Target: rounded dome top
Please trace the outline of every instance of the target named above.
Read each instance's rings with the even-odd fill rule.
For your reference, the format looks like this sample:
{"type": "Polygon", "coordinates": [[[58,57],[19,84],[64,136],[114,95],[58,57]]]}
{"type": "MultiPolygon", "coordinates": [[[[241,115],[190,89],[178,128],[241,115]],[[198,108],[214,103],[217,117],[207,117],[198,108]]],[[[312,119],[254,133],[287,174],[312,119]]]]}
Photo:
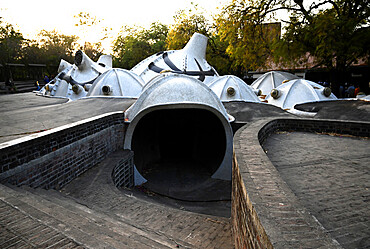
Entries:
{"type": "Polygon", "coordinates": [[[175,105],[179,108],[185,108],[189,107],[194,108],[204,108],[204,107],[215,110],[223,116],[229,121],[230,119],[222,103],[212,90],[200,81],[189,76],[176,74],[164,74],[163,76],[159,77],[149,86],[145,88],[138,99],[126,112],[126,119],[131,122],[138,114],[147,109],[157,106],[167,106],[175,105]]]}
{"type": "Polygon", "coordinates": [[[110,55],[101,55],[96,63],[101,66],[103,67],[112,68],[112,56],[110,55]]]}
{"type": "Polygon", "coordinates": [[[282,82],[300,78],[295,75],[290,73],[278,71],[272,71],[264,74],[255,80],[251,85],[251,87],[261,90],[263,95],[268,95],[272,89],[276,88],[282,84],[282,82]]]}
{"type": "Polygon", "coordinates": [[[141,78],[129,70],[114,68],[107,71],[101,75],[96,79],[88,92],[87,97],[96,96],[120,96],[130,98],[137,98],[141,93],[144,82],[141,78]]]}
{"type": "Polygon", "coordinates": [[[253,88],[248,85],[241,79],[235,76],[231,75],[226,75],[218,78],[211,82],[209,86],[216,95],[223,101],[233,101],[238,100],[236,101],[257,102],[262,102],[258,98],[253,88]]]}
{"type": "Polygon", "coordinates": [[[272,104],[286,110],[292,109],[296,104],[311,102],[333,100],[338,99],[335,95],[331,93],[330,89],[322,86],[314,82],[302,79],[296,79],[283,84],[272,90],[271,93],[266,98],[269,104],[272,104]]]}

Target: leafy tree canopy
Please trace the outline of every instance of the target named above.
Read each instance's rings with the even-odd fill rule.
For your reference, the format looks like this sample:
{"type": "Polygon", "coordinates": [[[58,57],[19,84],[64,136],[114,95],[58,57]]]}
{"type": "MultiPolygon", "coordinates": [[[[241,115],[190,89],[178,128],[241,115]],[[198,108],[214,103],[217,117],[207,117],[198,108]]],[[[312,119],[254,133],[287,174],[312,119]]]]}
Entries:
{"type": "Polygon", "coordinates": [[[21,59],[22,52],[22,48],[24,45],[25,39],[21,33],[15,29],[13,25],[8,23],[4,22],[0,16],[0,62],[1,64],[8,63],[14,63],[21,59]]]}
{"type": "Polygon", "coordinates": [[[286,31],[281,41],[277,44],[275,57],[281,61],[289,62],[301,62],[307,59],[307,54],[313,57],[317,66],[324,66],[330,69],[335,69],[340,71],[344,71],[353,63],[360,59],[369,59],[370,33],[369,24],[370,6],[368,2],[364,0],[353,1],[351,0],[339,0],[335,1],[330,1],[330,8],[320,10],[316,13],[312,13],[307,14],[306,20],[300,19],[297,14],[291,16],[287,26],[286,31]]]}
{"type": "MultiPolygon", "coordinates": [[[[154,23],[148,29],[124,26],[113,43],[114,61],[114,66],[130,69],[143,59],[160,51],[183,48],[190,38],[196,32],[206,35],[209,39],[207,50],[207,60],[221,74],[234,74],[242,77],[245,71],[261,69],[274,62],[278,65],[292,67],[307,67],[309,60],[314,62],[316,66],[322,66],[342,73],[354,62],[358,60],[369,60],[370,41],[369,22],[370,6],[367,0],[324,0],[310,1],[309,5],[307,0],[234,0],[229,4],[224,6],[221,13],[212,21],[207,20],[203,12],[195,3],[190,9],[178,11],[174,17],[174,24],[170,28],[164,24],[154,23]],[[283,27],[284,31],[281,36],[280,32],[281,26],[275,21],[284,13],[283,27]]],[[[101,42],[84,41],[82,46],[78,46],[78,37],[59,34],[55,31],[42,31],[39,35],[39,40],[35,41],[27,40],[12,25],[5,22],[0,18],[0,63],[9,63],[26,62],[58,65],[61,58],[73,62],[73,54],[78,49],[82,49],[95,61],[102,53],[101,42]]],[[[84,11],[75,16],[77,19],[76,26],[82,30],[95,29],[100,22],[97,18],[84,11]]],[[[109,32],[109,28],[103,28],[101,41],[104,40],[109,32]]]]}
{"type": "Polygon", "coordinates": [[[56,31],[50,31],[42,30],[39,35],[40,38],[39,43],[40,48],[44,51],[47,57],[47,63],[54,66],[59,65],[61,59],[68,61],[73,61],[74,54],[78,47],[78,42],[77,44],[78,36],[70,35],[72,36],[60,34],[56,31]]]}
{"type": "Polygon", "coordinates": [[[240,72],[232,68],[233,61],[228,54],[224,53],[228,44],[221,40],[217,32],[217,28],[204,16],[204,11],[195,4],[190,9],[178,11],[174,17],[175,23],[172,25],[167,38],[167,50],[173,50],[182,49],[187,43],[195,32],[202,34],[208,37],[208,43],[206,55],[208,63],[212,65],[221,75],[230,74],[240,74],[240,72]]]}
{"type": "Polygon", "coordinates": [[[83,45],[82,51],[90,58],[94,61],[96,61],[98,60],[100,56],[104,54],[103,51],[102,46],[100,42],[96,43],[85,42],[84,47],[83,45]]]}
{"type": "Polygon", "coordinates": [[[276,63],[287,66],[307,66],[308,59],[314,60],[318,66],[323,65],[330,69],[333,68],[339,71],[345,71],[349,65],[359,59],[369,59],[369,47],[370,41],[369,22],[370,6],[367,0],[323,0],[315,1],[310,4],[302,0],[235,0],[229,5],[224,7],[222,12],[217,21],[218,31],[222,41],[228,42],[226,51],[235,61],[235,65],[241,66],[246,70],[255,70],[265,67],[274,57],[276,63]],[[280,35],[271,25],[265,24],[274,21],[280,11],[284,11],[287,20],[283,20],[285,32],[280,40],[280,35]]]}
{"type": "Polygon", "coordinates": [[[218,28],[218,32],[221,40],[227,43],[226,52],[234,62],[232,67],[238,67],[244,70],[254,70],[264,67],[267,59],[269,58],[273,51],[273,45],[280,37],[280,23],[271,23],[273,19],[273,15],[270,11],[273,7],[272,5],[282,4],[283,1],[263,0],[252,0],[248,1],[240,0],[234,0],[231,4],[224,7],[221,13],[216,20],[216,24],[218,28]]]}
{"type": "Polygon", "coordinates": [[[130,27],[126,26],[122,28],[121,32],[115,40],[113,45],[114,59],[114,66],[129,69],[133,67],[138,63],[149,56],[158,52],[165,50],[167,33],[168,33],[168,26],[158,23],[153,23],[148,30],[140,27],[130,27]]]}
{"type": "Polygon", "coordinates": [[[74,26],[92,26],[96,25],[102,21],[96,18],[98,17],[96,17],[91,15],[90,13],[86,12],[80,12],[79,14],[75,15],[74,14],[74,18],[78,19],[78,22],[74,24],[76,25],[74,26]]]}
{"type": "Polygon", "coordinates": [[[103,50],[101,41],[105,40],[108,36],[108,30],[113,30],[106,27],[97,27],[103,21],[87,12],[81,12],[73,17],[77,19],[76,20],[75,26],[78,27],[80,36],[78,41],[81,45],[80,44],[80,49],[94,61],[97,61],[102,54],[103,54],[103,50]],[[86,38],[89,31],[92,32],[100,34],[100,40],[94,42],[86,38]],[[100,28],[103,30],[100,32],[96,32],[100,28]]]}
{"type": "Polygon", "coordinates": [[[211,27],[208,21],[204,16],[203,12],[199,9],[197,5],[193,5],[192,8],[178,11],[174,17],[175,24],[171,28],[168,34],[167,41],[167,50],[173,50],[182,49],[190,39],[195,32],[202,34],[209,37],[210,33],[210,29],[211,27]]]}

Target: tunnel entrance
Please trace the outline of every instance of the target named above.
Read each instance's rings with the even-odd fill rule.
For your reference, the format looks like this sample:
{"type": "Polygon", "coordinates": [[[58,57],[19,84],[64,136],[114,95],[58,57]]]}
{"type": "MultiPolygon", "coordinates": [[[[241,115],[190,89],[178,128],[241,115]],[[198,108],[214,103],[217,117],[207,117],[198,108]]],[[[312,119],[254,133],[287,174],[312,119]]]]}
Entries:
{"type": "MultiPolygon", "coordinates": [[[[230,181],[225,181],[210,178],[221,164],[225,155],[226,149],[226,138],[224,126],[219,118],[213,113],[207,110],[201,109],[163,109],[150,112],[140,119],[136,126],[132,137],[131,148],[134,152],[134,158],[135,166],[142,176],[149,181],[143,185],[154,192],[181,199],[190,199],[192,200],[202,198],[207,192],[211,191],[213,195],[221,196],[219,191],[224,192],[230,184],[230,181]],[[220,190],[218,188],[224,188],[220,190]]],[[[209,195],[206,199],[212,198],[209,195]]]]}

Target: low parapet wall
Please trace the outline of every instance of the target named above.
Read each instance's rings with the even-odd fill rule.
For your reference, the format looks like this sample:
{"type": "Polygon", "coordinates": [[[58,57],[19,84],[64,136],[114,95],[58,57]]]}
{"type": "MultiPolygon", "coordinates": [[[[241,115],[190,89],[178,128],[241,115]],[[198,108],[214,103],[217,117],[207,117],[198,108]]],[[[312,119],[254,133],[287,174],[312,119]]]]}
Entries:
{"type": "Polygon", "coordinates": [[[306,119],[270,119],[256,121],[250,125],[245,125],[236,132],[234,139],[233,185],[232,200],[232,227],[236,248],[341,248],[337,242],[327,235],[326,231],[316,219],[310,215],[306,209],[300,204],[297,198],[282,178],[263,150],[261,146],[268,136],[277,131],[300,131],[326,133],[347,134],[355,136],[370,137],[370,122],[355,122],[306,119]]]}
{"type": "Polygon", "coordinates": [[[32,187],[53,188],[59,189],[75,178],[100,162],[110,153],[123,148],[123,143],[125,131],[123,112],[115,112],[98,116],[29,136],[0,144],[0,181],[3,183],[9,183],[15,185],[28,185],[32,187]]]}
{"type": "Polygon", "coordinates": [[[277,119],[266,123],[258,132],[258,138],[261,145],[268,136],[276,131],[297,131],[314,132],[332,134],[330,133],[336,134],[351,135],[359,137],[370,137],[370,126],[368,122],[339,121],[329,120],[305,119],[277,119]]]}

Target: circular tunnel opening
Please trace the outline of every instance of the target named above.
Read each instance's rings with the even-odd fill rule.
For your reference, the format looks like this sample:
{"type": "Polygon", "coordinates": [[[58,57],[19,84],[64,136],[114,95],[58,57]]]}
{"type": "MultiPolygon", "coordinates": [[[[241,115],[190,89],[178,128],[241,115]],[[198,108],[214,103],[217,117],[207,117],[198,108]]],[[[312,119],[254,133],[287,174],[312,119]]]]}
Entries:
{"type": "Polygon", "coordinates": [[[218,169],[222,162],[226,152],[226,138],[225,129],[220,119],[213,113],[207,110],[201,109],[163,109],[153,111],[147,114],[140,119],[135,128],[131,142],[131,148],[134,152],[134,162],[137,169],[148,181],[144,185],[154,192],[174,197],[184,197],[192,193],[196,190],[214,188],[221,180],[211,179],[212,174],[218,169]]]}

